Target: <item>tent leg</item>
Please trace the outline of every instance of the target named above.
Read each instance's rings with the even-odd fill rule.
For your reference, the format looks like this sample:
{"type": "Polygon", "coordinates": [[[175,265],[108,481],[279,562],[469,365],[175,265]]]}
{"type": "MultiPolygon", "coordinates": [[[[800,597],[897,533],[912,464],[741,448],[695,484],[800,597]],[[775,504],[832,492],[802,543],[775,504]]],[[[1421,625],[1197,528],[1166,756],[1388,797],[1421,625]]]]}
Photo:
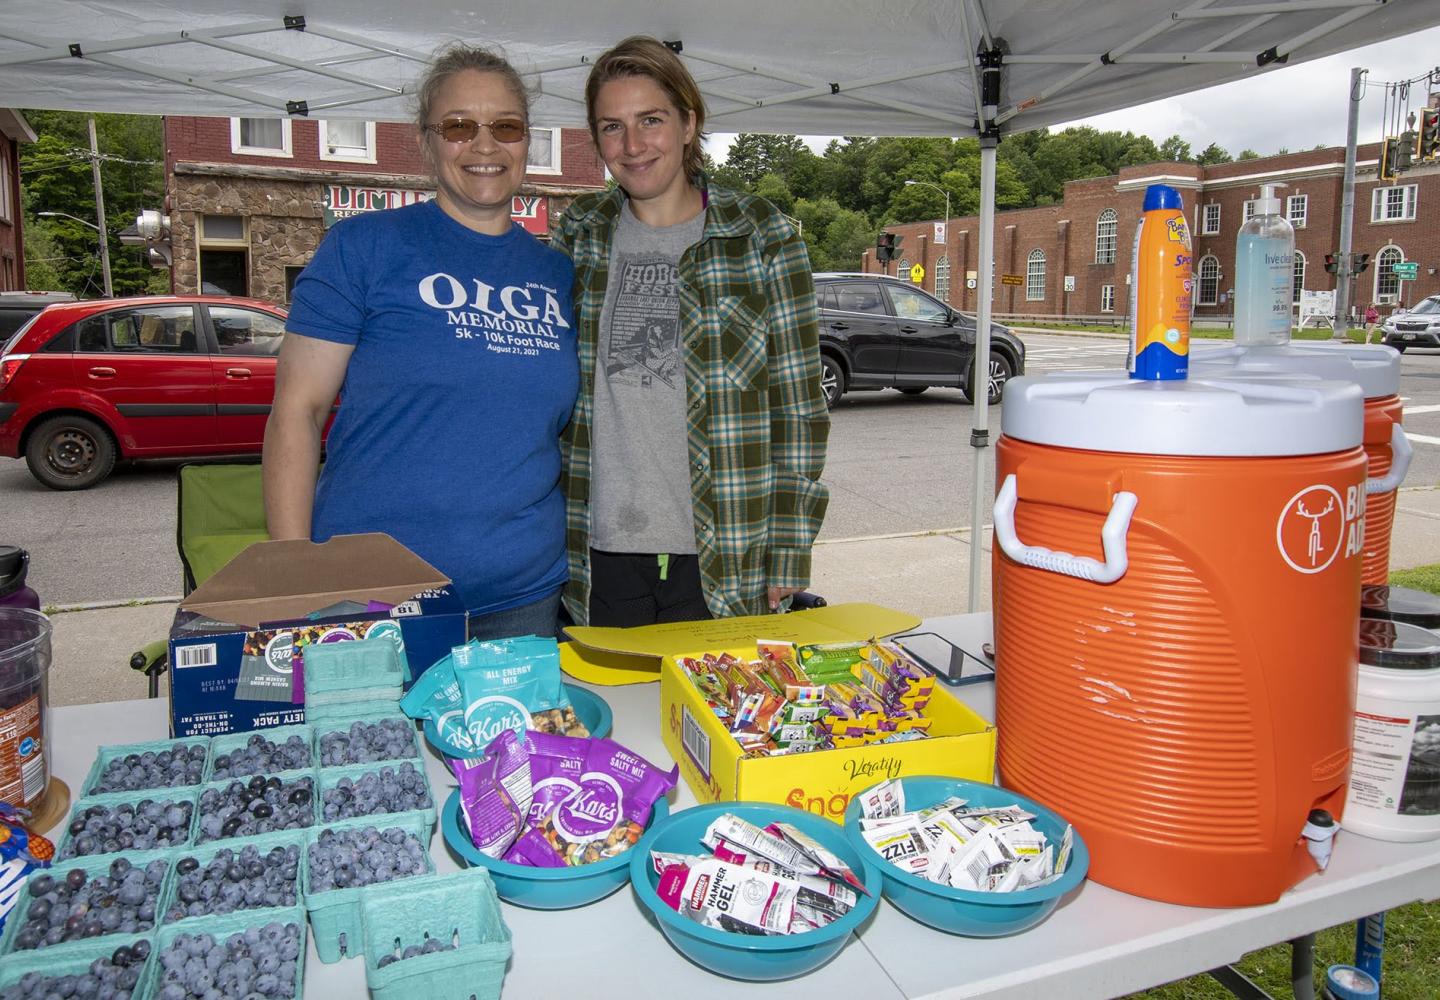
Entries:
{"type": "Polygon", "coordinates": [[[983,539],[985,516],[989,509],[984,488],[989,451],[988,375],[990,348],[990,328],[993,299],[995,188],[998,136],[982,135],[980,139],[981,191],[977,284],[978,293],[974,363],[972,370],[971,396],[974,400],[971,442],[973,456],[971,538],[968,592],[968,611],[979,611],[982,589],[983,539]]]}

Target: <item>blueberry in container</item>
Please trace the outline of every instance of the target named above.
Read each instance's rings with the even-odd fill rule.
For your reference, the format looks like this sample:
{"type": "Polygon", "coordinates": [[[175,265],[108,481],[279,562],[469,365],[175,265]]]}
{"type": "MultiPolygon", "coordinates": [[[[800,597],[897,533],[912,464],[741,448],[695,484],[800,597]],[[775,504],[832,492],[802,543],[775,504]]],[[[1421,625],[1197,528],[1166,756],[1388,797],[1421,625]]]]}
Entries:
{"type": "Polygon", "coordinates": [[[121,935],[131,938],[152,934],[160,922],[160,908],[169,892],[172,875],[172,851],[154,850],[57,862],[53,867],[33,871],[20,891],[0,939],[0,956],[8,963],[10,957],[25,954],[65,955],[77,949],[90,950],[121,935]],[[66,914],[63,920],[55,914],[66,914]]]}
{"type": "Polygon", "coordinates": [[[185,788],[97,795],[80,799],[73,806],[55,855],[56,866],[77,857],[94,857],[182,846],[190,843],[198,791],[194,786],[185,788]]]}
{"type": "Polygon", "coordinates": [[[306,837],[304,830],[291,830],[247,837],[239,837],[173,851],[175,872],[158,915],[163,925],[228,913],[297,906],[303,903],[306,837]],[[258,873],[246,858],[246,849],[254,847],[262,868],[258,873]],[[260,893],[251,892],[251,886],[258,884],[264,887],[260,893]],[[293,852],[295,859],[291,863],[285,852],[293,852]],[[211,889],[202,888],[207,881],[213,885],[211,889]]]}

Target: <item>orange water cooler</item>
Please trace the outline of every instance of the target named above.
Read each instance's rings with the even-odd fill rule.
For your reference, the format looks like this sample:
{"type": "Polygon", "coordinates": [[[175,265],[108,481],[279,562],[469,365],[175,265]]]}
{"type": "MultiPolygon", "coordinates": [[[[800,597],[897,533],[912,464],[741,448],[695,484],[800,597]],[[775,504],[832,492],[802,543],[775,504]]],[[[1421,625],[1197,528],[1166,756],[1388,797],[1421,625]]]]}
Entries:
{"type": "Polygon", "coordinates": [[[997,455],[994,580],[999,768],[1003,784],[1060,810],[1091,845],[1091,878],[1124,892],[1187,905],[1228,906],[1267,903],[1317,869],[1301,833],[1315,808],[1343,816],[1356,692],[1358,605],[1364,524],[1366,461],[1361,446],[1363,395],[1355,384],[1271,375],[1150,384],[1103,372],[1016,379],[1007,388],[997,455]]]}
{"type": "Polygon", "coordinates": [[[1398,489],[1406,476],[1413,451],[1402,429],[1402,406],[1399,394],[1402,356],[1391,348],[1379,345],[1309,343],[1278,347],[1236,347],[1195,353],[1190,362],[1196,374],[1220,377],[1227,374],[1276,373],[1309,375],[1329,380],[1352,381],[1360,386],[1365,397],[1363,446],[1368,460],[1365,538],[1361,583],[1381,586],[1388,581],[1390,546],[1398,489]]]}

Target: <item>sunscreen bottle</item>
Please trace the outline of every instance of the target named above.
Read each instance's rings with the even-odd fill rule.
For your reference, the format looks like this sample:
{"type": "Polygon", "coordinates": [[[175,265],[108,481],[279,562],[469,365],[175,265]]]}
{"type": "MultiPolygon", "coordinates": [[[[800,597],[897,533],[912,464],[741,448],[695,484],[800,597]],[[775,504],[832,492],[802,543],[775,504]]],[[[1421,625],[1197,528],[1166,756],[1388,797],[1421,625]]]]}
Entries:
{"type": "Polygon", "coordinates": [[[1146,189],[1141,221],[1137,229],[1132,260],[1131,341],[1127,367],[1131,378],[1157,381],[1183,379],[1187,376],[1192,292],[1192,244],[1178,191],[1166,185],[1151,185],[1146,189]]]}
{"type": "Polygon", "coordinates": [[[1255,213],[1240,229],[1237,237],[1234,312],[1234,341],[1239,346],[1285,346],[1291,341],[1295,230],[1281,212],[1281,200],[1275,192],[1282,184],[1267,184],[1261,186],[1261,196],[1255,203],[1255,213]]]}

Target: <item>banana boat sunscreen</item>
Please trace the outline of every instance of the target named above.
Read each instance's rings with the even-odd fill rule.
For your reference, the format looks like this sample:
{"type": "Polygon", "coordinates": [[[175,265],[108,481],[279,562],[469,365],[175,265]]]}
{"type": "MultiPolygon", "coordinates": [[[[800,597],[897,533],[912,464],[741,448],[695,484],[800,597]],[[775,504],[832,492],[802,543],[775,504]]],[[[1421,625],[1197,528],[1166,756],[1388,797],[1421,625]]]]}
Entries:
{"type": "Polygon", "coordinates": [[[1192,244],[1178,191],[1166,185],[1149,185],[1145,192],[1142,217],[1136,233],[1132,262],[1131,341],[1127,367],[1131,378],[1156,381],[1183,379],[1187,377],[1192,293],[1192,244]]]}

